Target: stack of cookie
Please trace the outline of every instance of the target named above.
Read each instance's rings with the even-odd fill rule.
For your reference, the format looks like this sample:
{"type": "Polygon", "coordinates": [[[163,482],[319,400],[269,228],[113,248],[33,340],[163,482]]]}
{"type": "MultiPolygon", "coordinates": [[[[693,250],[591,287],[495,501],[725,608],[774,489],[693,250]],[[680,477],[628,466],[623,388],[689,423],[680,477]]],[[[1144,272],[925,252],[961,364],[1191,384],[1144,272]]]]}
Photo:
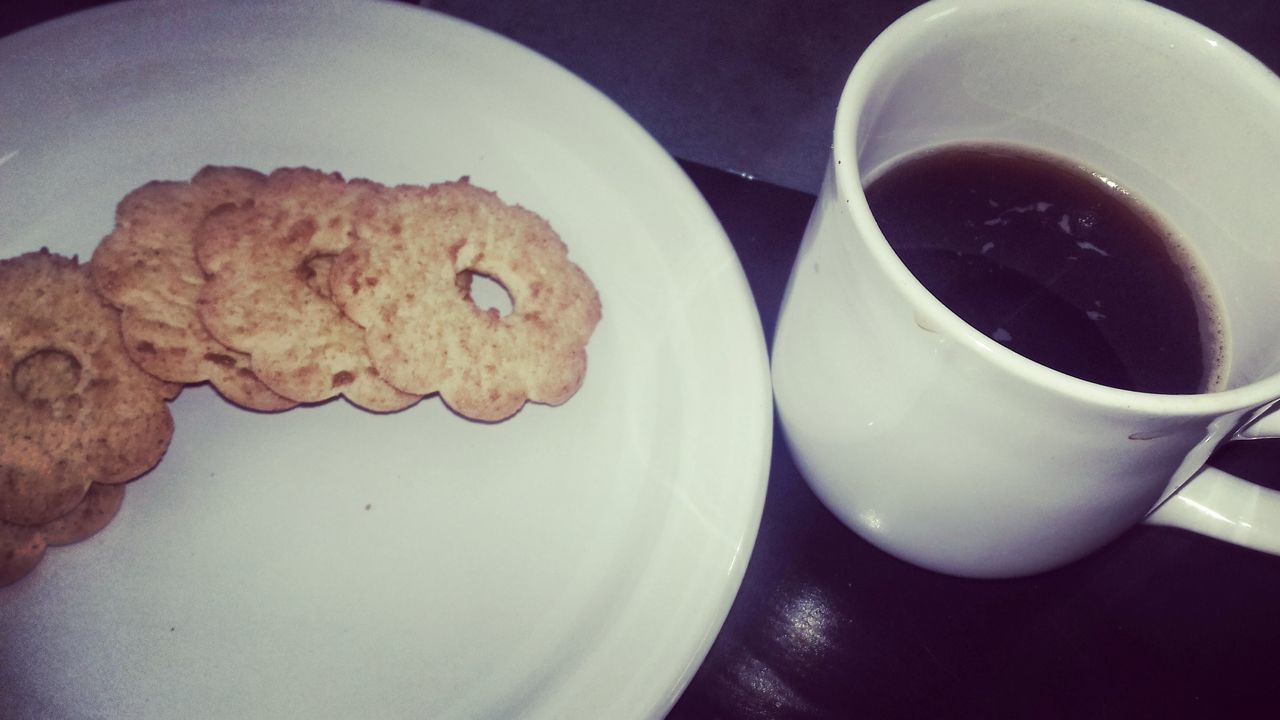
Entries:
{"type": "Polygon", "coordinates": [[[121,484],[138,477],[159,462],[172,436],[173,423],[166,400],[174,398],[181,387],[160,380],[138,369],[124,354],[117,311],[95,293],[87,271],[78,261],[39,251],[0,262],[0,586],[18,579],[38,563],[47,544],[63,544],[88,537],[110,521],[123,497],[121,484]]]}
{"type": "Polygon", "coordinates": [[[435,185],[390,187],[305,168],[282,168],[267,175],[243,168],[208,167],[186,182],[153,181],[129,193],[118,205],[115,228],[97,247],[87,267],[43,251],[0,262],[0,373],[13,378],[0,395],[6,418],[0,426],[0,586],[21,577],[38,562],[45,546],[86,537],[111,519],[124,493],[111,490],[159,462],[173,430],[166,403],[183,385],[207,382],[225,398],[245,408],[276,413],[340,396],[375,413],[399,411],[434,393],[463,417],[491,422],[509,418],[527,402],[561,404],[578,391],[586,370],[585,346],[601,316],[598,293],[545,220],[463,180],[435,185]],[[508,293],[512,307],[508,315],[473,303],[469,288],[476,275],[492,279],[508,293]]]}

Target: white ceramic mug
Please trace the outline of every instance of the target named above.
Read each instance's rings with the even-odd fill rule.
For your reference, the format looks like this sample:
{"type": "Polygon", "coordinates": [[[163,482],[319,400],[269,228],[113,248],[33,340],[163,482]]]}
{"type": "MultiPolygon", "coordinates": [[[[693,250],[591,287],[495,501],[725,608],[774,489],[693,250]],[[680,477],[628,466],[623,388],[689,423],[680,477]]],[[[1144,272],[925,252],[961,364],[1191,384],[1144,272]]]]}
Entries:
{"type": "Polygon", "coordinates": [[[937,0],[911,11],[882,34],[860,58],[843,92],[837,113],[830,164],[784,299],[773,348],[773,377],[778,414],[801,472],[824,503],[858,534],[901,558],[942,572],[975,577],[1008,577],[1043,571],[1079,559],[1143,520],[1176,525],[1280,553],[1280,495],[1203,465],[1211,453],[1227,440],[1280,434],[1280,413],[1269,414],[1280,391],[1280,79],[1242,50],[1202,26],[1141,0],[937,0]],[[1192,246],[1220,295],[1228,336],[1227,388],[1198,395],[1159,395],[1125,391],[1093,384],[1038,365],[980,334],[930,295],[894,254],[872,217],[862,190],[865,179],[905,155],[953,142],[999,142],[1046,150],[1107,174],[1159,212],[1192,246]]]}

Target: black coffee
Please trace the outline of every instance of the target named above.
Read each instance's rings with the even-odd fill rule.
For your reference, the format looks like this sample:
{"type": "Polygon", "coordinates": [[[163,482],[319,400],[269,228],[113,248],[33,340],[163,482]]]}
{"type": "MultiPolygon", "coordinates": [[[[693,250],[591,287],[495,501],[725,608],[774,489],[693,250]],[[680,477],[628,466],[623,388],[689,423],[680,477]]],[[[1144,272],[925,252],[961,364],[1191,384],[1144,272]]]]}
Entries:
{"type": "Polygon", "coordinates": [[[1187,394],[1206,391],[1217,383],[1223,339],[1213,300],[1174,237],[1125,191],[1101,175],[1052,157],[999,146],[966,146],[941,149],[907,158],[873,179],[866,189],[869,205],[884,234],[907,267],[931,293],[972,326],[994,340],[1043,365],[1092,382],[1141,392],[1187,394]]]}

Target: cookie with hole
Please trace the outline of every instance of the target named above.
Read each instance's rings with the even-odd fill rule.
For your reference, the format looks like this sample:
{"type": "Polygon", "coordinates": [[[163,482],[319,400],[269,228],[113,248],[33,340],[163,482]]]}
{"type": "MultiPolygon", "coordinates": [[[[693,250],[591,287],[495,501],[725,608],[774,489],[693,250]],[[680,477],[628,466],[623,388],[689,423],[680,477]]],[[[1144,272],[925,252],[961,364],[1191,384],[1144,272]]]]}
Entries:
{"type": "Polygon", "coordinates": [[[181,387],[158,379],[138,368],[126,355],[120,333],[120,313],[97,294],[86,270],[78,261],[43,250],[0,261],[0,409],[0,521],[20,525],[40,525],[66,514],[82,500],[92,483],[118,484],[137,478],[157,464],[167,449],[174,427],[167,401],[175,397],[181,387]]]}
{"type": "Polygon", "coordinates": [[[349,246],[351,221],[362,198],[381,191],[382,186],[367,180],[346,180],[340,175],[307,168],[284,168],[274,171],[248,202],[217,208],[207,216],[195,233],[196,257],[207,278],[197,297],[197,314],[211,334],[221,342],[250,356],[254,373],[275,392],[297,402],[316,403],[340,396],[358,406],[376,412],[394,412],[415,404],[422,395],[402,391],[384,381],[368,359],[362,330],[344,315],[332,301],[328,279],[333,258],[349,246]]]}
{"type": "Polygon", "coordinates": [[[269,389],[251,370],[248,356],[214,339],[196,315],[196,299],[205,279],[194,254],[194,231],[208,213],[220,205],[245,202],[265,181],[264,174],[242,167],[206,166],[187,181],[151,181],[129,192],[117,206],[114,230],[98,244],[88,265],[98,293],[122,311],[121,325],[127,353],[145,371],[167,381],[188,384],[207,382],[224,397],[240,406],[261,411],[282,411],[297,405],[269,389]]]}
{"type": "Polygon", "coordinates": [[[336,302],[364,331],[373,366],[392,384],[414,394],[438,392],[447,406],[469,419],[494,422],[511,417],[528,402],[556,405],[566,402],[582,386],[587,366],[586,345],[602,316],[598,292],[583,270],[568,258],[568,248],[548,222],[530,210],[503,202],[496,194],[463,180],[424,187],[404,185],[367,197],[353,225],[354,241],[335,261],[330,282],[336,302]],[[501,286],[511,301],[509,313],[476,304],[462,278],[487,279],[501,286]]]}

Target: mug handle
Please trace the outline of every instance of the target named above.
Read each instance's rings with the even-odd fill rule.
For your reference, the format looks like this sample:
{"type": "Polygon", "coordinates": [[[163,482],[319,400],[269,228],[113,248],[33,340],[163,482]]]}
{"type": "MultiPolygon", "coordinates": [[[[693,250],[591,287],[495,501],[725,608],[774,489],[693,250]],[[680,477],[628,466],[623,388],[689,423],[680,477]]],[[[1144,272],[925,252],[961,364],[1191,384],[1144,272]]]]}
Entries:
{"type": "MultiPolygon", "coordinates": [[[[1252,483],[1213,467],[1206,466],[1187,483],[1149,514],[1144,521],[1150,524],[1181,528],[1234,544],[1273,554],[1280,555],[1280,492],[1252,483]]],[[[1259,419],[1238,434],[1237,439],[1280,438],[1280,411],[1273,411],[1259,419]]]]}

